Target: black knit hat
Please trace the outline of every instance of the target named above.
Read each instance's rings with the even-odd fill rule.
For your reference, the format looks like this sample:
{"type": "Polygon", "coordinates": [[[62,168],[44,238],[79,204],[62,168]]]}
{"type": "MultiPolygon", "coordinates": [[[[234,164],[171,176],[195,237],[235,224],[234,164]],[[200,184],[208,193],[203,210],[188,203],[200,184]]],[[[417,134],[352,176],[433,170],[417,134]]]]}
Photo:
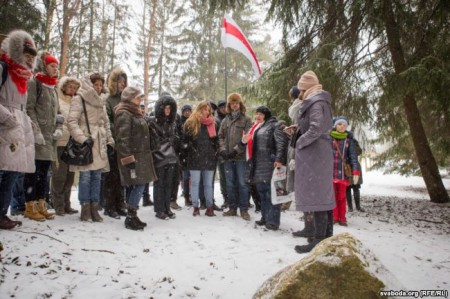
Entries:
{"type": "Polygon", "coordinates": [[[299,97],[300,93],[300,91],[298,87],[296,86],[292,86],[292,87],[290,91],[290,95],[293,99],[297,99],[299,97]]]}
{"type": "Polygon", "coordinates": [[[257,108],[256,111],[257,112],[261,113],[265,115],[264,120],[268,120],[272,115],[271,111],[268,107],[264,106],[261,106],[257,108]]]}
{"type": "Polygon", "coordinates": [[[188,104],[186,104],[182,106],[181,111],[183,114],[185,110],[190,110],[192,113],[192,106],[188,104]]]}
{"type": "Polygon", "coordinates": [[[222,99],[223,100],[219,100],[218,105],[219,108],[223,106],[226,106],[226,100],[222,99]]]}

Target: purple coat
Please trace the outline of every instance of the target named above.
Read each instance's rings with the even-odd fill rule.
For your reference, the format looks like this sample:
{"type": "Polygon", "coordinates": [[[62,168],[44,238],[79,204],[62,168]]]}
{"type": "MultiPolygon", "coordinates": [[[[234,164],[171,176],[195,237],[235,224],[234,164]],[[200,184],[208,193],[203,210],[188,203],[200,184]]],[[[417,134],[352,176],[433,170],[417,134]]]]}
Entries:
{"type": "Polygon", "coordinates": [[[333,153],[330,132],[332,128],[331,96],[327,91],[322,91],[304,100],[301,106],[301,113],[299,117],[298,123],[301,134],[296,143],[295,162],[295,191],[296,209],[303,212],[322,211],[332,210],[335,206],[334,192],[333,187],[333,153]]]}

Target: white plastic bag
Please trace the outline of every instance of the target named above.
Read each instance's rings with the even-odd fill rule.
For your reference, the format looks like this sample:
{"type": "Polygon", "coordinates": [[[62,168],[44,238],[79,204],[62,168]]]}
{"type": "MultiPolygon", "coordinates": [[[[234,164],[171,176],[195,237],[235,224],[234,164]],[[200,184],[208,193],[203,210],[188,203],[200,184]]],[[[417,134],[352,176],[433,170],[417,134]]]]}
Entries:
{"type": "Polygon", "coordinates": [[[275,168],[273,174],[271,184],[271,201],[273,205],[275,205],[291,201],[292,200],[288,194],[287,190],[286,189],[286,166],[282,166],[278,168],[275,168]]]}

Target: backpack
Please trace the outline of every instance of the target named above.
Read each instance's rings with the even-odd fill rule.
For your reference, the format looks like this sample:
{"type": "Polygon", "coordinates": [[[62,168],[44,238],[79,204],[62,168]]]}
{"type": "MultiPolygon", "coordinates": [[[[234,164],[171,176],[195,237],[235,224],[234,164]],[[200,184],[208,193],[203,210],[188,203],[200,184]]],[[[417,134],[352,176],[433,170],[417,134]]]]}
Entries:
{"type": "MultiPolygon", "coordinates": [[[[0,90],[6,82],[8,75],[8,66],[4,61],[0,61],[0,65],[2,66],[2,81],[0,86],[0,90]]],[[[36,91],[37,95],[36,99],[38,100],[42,94],[42,84],[40,81],[36,80],[36,91]]]]}

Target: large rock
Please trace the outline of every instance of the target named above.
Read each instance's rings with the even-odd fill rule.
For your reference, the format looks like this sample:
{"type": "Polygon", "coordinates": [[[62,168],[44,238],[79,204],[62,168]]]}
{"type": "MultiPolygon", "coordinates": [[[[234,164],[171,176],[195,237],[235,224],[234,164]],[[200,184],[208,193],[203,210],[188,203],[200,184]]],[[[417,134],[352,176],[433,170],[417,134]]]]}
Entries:
{"type": "Polygon", "coordinates": [[[379,295],[380,290],[387,289],[402,289],[395,278],[360,241],[347,233],[343,233],[324,240],[315,247],[311,254],[298,262],[285,268],[270,278],[262,285],[253,298],[272,298],[287,299],[291,298],[300,299],[318,298],[322,299],[353,298],[386,298],[379,295]]]}

